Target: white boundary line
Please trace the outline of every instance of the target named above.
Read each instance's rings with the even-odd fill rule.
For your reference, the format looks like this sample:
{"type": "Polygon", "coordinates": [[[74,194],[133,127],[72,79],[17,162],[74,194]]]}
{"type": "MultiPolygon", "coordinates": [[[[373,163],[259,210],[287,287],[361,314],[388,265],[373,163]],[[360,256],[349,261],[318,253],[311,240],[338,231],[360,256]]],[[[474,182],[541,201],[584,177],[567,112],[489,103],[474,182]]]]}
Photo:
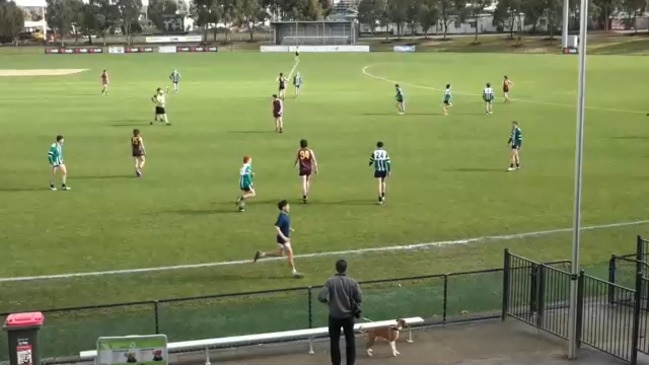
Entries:
{"type": "MultiPolygon", "coordinates": [[[[364,75],[374,79],[392,83],[395,84],[405,85],[416,88],[437,91],[444,91],[438,88],[408,83],[390,79],[370,73],[368,70],[371,67],[381,64],[382,63],[376,63],[374,64],[367,65],[362,68],[362,72],[364,75]]],[[[576,108],[575,104],[559,103],[539,101],[524,99],[512,98],[512,101],[515,101],[533,104],[543,105],[558,106],[576,108]]],[[[610,108],[587,106],[586,109],[606,111],[627,113],[636,114],[646,114],[646,111],[610,108]]],[[[453,92],[460,95],[479,96],[479,94],[460,92],[455,91],[453,92]]]]}
{"type": "MultiPolygon", "coordinates": [[[[295,258],[301,259],[372,253],[383,252],[408,251],[458,245],[472,244],[490,241],[512,240],[522,238],[543,236],[572,231],[572,227],[557,229],[537,231],[504,235],[485,236],[473,238],[422,243],[357,249],[340,251],[311,253],[307,254],[296,255],[295,258]]],[[[126,274],[159,272],[240,265],[251,264],[252,260],[238,260],[234,261],[226,261],[205,263],[130,269],[59,274],[0,278],[0,283],[34,281],[103,276],[126,274]]],[[[649,223],[649,219],[634,221],[623,222],[590,226],[582,227],[582,231],[624,227],[649,223]]],[[[261,262],[283,260],[279,257],[266,259],[261,262]]]]}
{"type": "Polygon", "coordinates": [[[288,76],[287,78],[289,81],[290,83],[290,80],[299,63],[300,63],[300,60],[298,58],[295,62],[295,63],[290,71],[288,76]]]}

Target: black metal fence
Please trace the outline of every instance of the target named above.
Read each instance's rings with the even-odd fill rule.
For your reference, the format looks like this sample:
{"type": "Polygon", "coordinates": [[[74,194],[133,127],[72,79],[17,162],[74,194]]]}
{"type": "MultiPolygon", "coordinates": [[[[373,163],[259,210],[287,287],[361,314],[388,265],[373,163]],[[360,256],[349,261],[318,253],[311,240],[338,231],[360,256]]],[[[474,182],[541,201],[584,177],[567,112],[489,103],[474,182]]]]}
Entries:
{"type": "MultiPolygon", "coordinates": [[[[58,358],[75,356],[81,351],[95,349],[96,339],[101,336],[119,336],[137,334],[165,333],[171,341],[221,337],[326,326],[327,308],[315,299],[321,287],[300,287],[287,289],[118,304],[106,306],[44,310],[46,324],[41,331],[41,345],[43,358],[58,358]]],[[[373,320],[382,320],[402,316],[422,316],[429,325],[494,318],[499,318],[502,299],[502,268],[488,270],[360,282],[364,295],[364,316],[373,320]]],[[[8,359],[5,333],[0,330],[0,362],[8,359]]],[[[6,314],[0,314],[0,322],[4,322],[6,314]]]]}
{"type": "Polygon", "coordinates": [[[638,351],[649,355],[649,318],[647,311],[649,280],[646,276],[649,272],[645,259],[649,242],[638,236],[636,251],[634,255],[613,256],[609,262],[609,281],[604,280],[585,274],[582,270],[576,278],[568,271],[546,264],[539,263],[516,255],[506,249],[503,276],[503,303],[502,318],[513,317],[544,331],[564,339],[568,339],[570,322],[568,314],[571,281],[577,281],[576,316],[577,329],[575,335],[579,347],[582,343],[629,363],[636,364],[638,351]],[[625,285],[620,283],[622,277],[625,285]]]}

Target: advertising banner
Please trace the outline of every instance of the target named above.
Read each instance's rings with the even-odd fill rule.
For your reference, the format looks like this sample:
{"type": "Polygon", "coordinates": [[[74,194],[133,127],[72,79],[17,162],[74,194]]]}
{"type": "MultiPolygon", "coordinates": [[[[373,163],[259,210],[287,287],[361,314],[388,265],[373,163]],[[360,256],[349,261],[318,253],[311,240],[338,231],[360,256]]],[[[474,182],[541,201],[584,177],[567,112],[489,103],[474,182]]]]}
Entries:
{"type": "Polygon", "coordinates": [[[165,335],[151,335],[149,336],[100,337],[97,341],[97,354],[96,365],[168,365],[167,338],[165,335]]]}
{"type": "Polygon", "coordinates": [[[370,45],[352,45],[330,46],[325,45],[321,46],[315,46],[301,45],[299,46],[289,46],[288,51],[292,53],[297,50],[301,53],[332,53],[330,52],[339,53],[359,53],[370,52],[370,45]]]}
{"type": "Polygon", "coordinates": [[[415,52],[416,48],[416,46],[412,45],[403,45],[399,46],[394,46],[393,49],[394,52],[402,53],[405,52],[415,52]]]}
{"type": "Polygon", "coordinates": [[[177,47],[175,46],[159,46],[158,49],[158,53],[176,53],[177,51],[177,47]]]}
{"type": "Polygon", "coordinates": [[[211,53],[218,52],[218,51],[217,47],[211,46],[177,46],[175,50],[179,53],[184,53],[205,52],[213,52],[211,53]]]}
{"type": "Polygon", "coordinates": [[[202,41],[202,35],[191,35],[189,36],[153,36],[145,38],[146,43],[198,43],[202,41]]]}
{"type": "Polygon", "coordinates": [[[108,47],[108,53],[111,54],[124,54],[125,52],[125,50],[123,46],[112,46],[108,47]]]}
{"type": "Polygon", "coordinates": [[[99,54],[103,53],[103,48],[94,47],[86,48],[80,48],[76,47],[74,48],[45,48],[45,54],[99,54]]]}
{"type": "Polygon", "coordinates": [[[153,53],[154,50],[153,47],[126,47],[125,49],[125,53],[153,53]]]}
{"type": "Polygon", "coordinates": [[[266,53],[267,52],[276,52],[285,53],[289,52],[289,47],[287,46],[260,46],[260,52],[266,53]]]}

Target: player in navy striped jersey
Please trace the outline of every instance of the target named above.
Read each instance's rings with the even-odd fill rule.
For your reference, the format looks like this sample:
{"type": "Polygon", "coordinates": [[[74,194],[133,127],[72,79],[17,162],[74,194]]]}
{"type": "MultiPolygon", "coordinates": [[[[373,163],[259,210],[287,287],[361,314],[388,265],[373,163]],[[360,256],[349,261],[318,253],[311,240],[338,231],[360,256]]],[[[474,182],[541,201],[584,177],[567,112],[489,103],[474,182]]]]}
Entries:
{"type": "Polygon", "coordinates": [[[444,115],[448,115],[448,109],[452,107],[453,105],[451,99],[452,99],[451,90],[450,91],[451,85],[447,83],[445,91],[443,102],[444,106],[443,107],[443,111],[444,115]]]}
{"type": "Polygon", "coordinates": [[[508,140],[508,143],[511,149],[511,159],[510,166],[507,171],[512,171],[520,169],[520,150],[522,146],[522,140],[523,138],[522,131],[519,126],[517,121],[512,121],[512,127],[510,136],[508,140]]]}
{"type": "Polygon", "coordinates": [[[492,88],[490,83],[486,83],[486,87],[484,88],[482,96],[485,103],[485,106],[486,114],[492,114],[493,112],[493,101],[495,97],[494,92],[492,88]]]}
{"type": "Polygon", "coordinates": [[[387,180],[391,173],[391,161],[388,152],[384,148],[384,143],[380,141],[376,144],[377,149],[374,150],[369,160],[369,166],[374,166],[374,176],[378,182],[378,204],[385,204],[385,199],[387,180]]]}

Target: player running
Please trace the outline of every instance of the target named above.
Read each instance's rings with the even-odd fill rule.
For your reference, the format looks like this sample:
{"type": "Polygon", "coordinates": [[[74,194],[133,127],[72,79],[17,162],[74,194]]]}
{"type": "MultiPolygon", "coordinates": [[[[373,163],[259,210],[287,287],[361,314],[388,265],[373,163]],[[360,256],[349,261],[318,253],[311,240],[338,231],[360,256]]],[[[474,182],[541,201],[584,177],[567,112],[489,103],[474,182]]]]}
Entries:
{"type": "Polygon", "coordinates": [[[295,50],[295,62],[299,62],[300,58],[299,47],[296,47],[295,50]]]}
{"type": "Polygon", "coordinates": [[[256,193],[253,187],[253,181],[254,173],[252,170],[252,160],[250,156],[243,156],[243,165],[240,169],[239,187],[242,193],[236,200],[236,203],[240,212],[244,212],[245,210],[246,200],[255,197],[256,193]]]}
{"type": "Polygon", "coordinates": [[[522,131],[519,126],[517,121],[512,121],[512,127],[510,136],[508,140],[511,150],[511,159],[510,166],[507,171],[512,171],[520,169],[520,150],[522,146],[522,131]]]}
{"type": "Polygon", "coordinates": [[[300,142],[300,149],[298,150],[294,166],[299,166],[299,175],[302,181],[302,200],[305,205],[308,199],[308,195],[310,191],[311,178],[312,174],[318,174],[318,164],[314,153],[312,149],[308,148],[308,143],[306,139],[302,139],[300,142]]]}
{"type": "Polygon", "coordinates": [[[107,72],[107,70],[103,70],[102,74],[101,75],[102,88],[101,95],[107,96],[108,95],[108,91],[109,83],[110,83],[109,76],[107,72]]]}
{"type": "Polygon", "coordinates": [[[486,86],[483,92],[482,96],[485,103],[485,106],[486,114],[492,114],[493,112],[493,108],[494,92],[492,88],[490,83],[486,83],[486,86]]]}
{"type": "Polygon", "coordinates": [[[273,94],[272,108],[272,112],[275,124],[275,132],[279,133],[283,133],[283,101],[275,94],[273,94]]]}
{"type": "Polygon", "coordinates": [[[513,83],[505,74],[502,86],[503,88],[504,101],[507,105],[507,103],[511,103],[511,99],[509,97],[509,91],[512,86],[513,86],[513,83]]]}
{"type": "Polygon", "coordinates": [[[132,155],[135,161],[135,167],[136,177],[141,177],[143,168],[145,164],[145,156],[146,154],[143,139],[140,134],[140,129],[133,129],[133,135],[131,138],[132,155]]]}
{"type": "Polygon", "coordinates": [[[443,105],[444,103],[443,109],[443,113],[444,115],[448,115],[448,109],[452,107],[453,105],[452,103],[451,86],[450,84],[446,84],[446,88],[444,94],[443,105]]]}
{"type": "Polygon", "coordinates": [[[278,91],[279,99],[280,97],[283,101],[285,98],[285,93],[287,80],[286,77],[284,77],[283,73],[280,73],[278,79],[278,91]]]}
{"type": "Polygon", "coordinates": [[[376,145],[377,149],[371,154],[369,161],[369,166],[374,166],[374,176],[378,182],[378,204],[385,204],[385,199],[387,180],[391,173],[391,162],[388,153],[384,148],[384,143],[380,141],[376,145]]]}
{"type": "Polygon", "coordinates": [[[268,252],[257,251],[253,259],[253,263],[257,262],[260,259],[270,257],[282,257],[286,254],[290,268],[291,267],[293,278],[300,278],[303,276],[296,269],[294,259],[294,254],[291,245],[290,233],[295,231],[291,226],[289,214],[290,208],[289,204],[287,200],[283,200],[278,203],[278,208],[280,212],[274,226],[276,233],[276,240],[278,248],[276,252],[266,253],[268,252]]]}
{"type": "Polygon", "coordinates": [[[155,105],[155,109],[154,120],[149,124],[153,125],[157,121],[163,122],[167,125],[171,125],[168,120],[166,112],[166,92],[162,88],[158,88],[154,94],[151,99],[155,105]]]}
{"type": "Polygon", "coordinates": [[[171,73],[169,77],[170,81],[171,80],[174,90],[175,94],[179,92],[179,84],[181,77],[181,76],[177,70],[175,68],[171,73]]]}
{"type": "Polygon", "coordinates": [[[299,72],[297,72],[293,79],[293,83],[295,90],[295,96],[296,98],[299,97],[300,90],[302,85],[302,78],[299,72]]]}
{"type": "Polygon", "coordinates": [[[398,114],[400,115],[404,115],[405,113],[405,106],[404,95],[402,90],[399,84],[395,84],[396,96],[395,96],[397,103],[396,105],[398,110],[398,114]]]}
{"type": "Polygon", "coordinates": [[[67,191],[72,189],[66,184],[67,176],[67,171],[66,166],[63,159],[64,155],[63,150],[64,138],[62,135],[58,135],[55,142],[50,147],[48,153],[48,160],[51,167],[51,173],[50,190],[54,191],[58,190],[55,185],[56,175],[60,170],[61,176],[61,190],[67,191]]]}

